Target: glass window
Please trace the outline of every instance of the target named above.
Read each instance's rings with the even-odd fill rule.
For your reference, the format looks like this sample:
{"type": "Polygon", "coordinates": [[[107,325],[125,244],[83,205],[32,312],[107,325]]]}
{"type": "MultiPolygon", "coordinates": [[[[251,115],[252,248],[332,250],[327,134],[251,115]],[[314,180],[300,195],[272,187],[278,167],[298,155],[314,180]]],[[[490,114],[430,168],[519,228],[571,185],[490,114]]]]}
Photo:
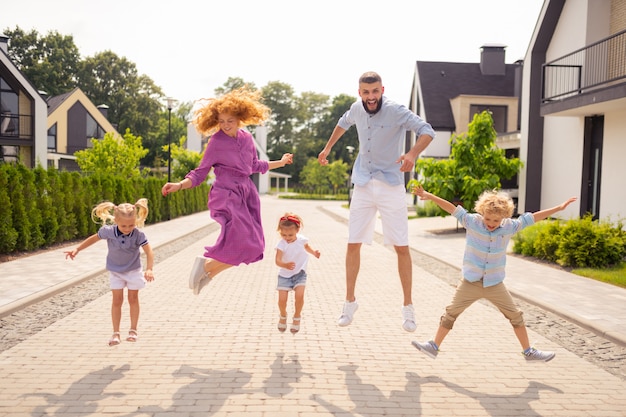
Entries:
{"type": "Polygon", "coordinates": [[[473,120],[474,115],[481,113],[486,110],[492,114],[493,122],[493,127],[497,133],[508,133],[507,120],[508,107],[499,105],[470,105],[470,116],[469,121],[473,120]]]}
{"type": "Polygon", "coordinates": [[[4,136],[17,136],[19,133],[19,116],[18,95],[9,85],[4,78],[0,77],[0,133],[4,136]]]}
{"type": "Polygon", "coordinates": [[[47,143],[47,148],[49,151],[56,152],[57,150],[57,126],[55,123],[49,130],[48,128],[47,143]]]}
{"type": "Polygon", "coordinates": [[[92,116],[88,113],[86,113],[86,133],[87,143],[90,143],[92,138],[100,139],[104,139],[104,131],[101,127],[92,116]]]}

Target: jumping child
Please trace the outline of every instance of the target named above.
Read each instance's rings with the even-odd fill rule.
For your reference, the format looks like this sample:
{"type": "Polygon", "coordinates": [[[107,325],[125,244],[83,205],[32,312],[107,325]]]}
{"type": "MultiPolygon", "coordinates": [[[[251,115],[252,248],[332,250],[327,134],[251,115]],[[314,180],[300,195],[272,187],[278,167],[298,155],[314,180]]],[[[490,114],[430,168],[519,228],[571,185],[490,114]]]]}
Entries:
{"type": "Polygon", "coordinates": [[[145,287],[146,280],[153,281],[154,254],[144,233],[137,228],[143,226],[148,214],[148,200],[142,197],[135,204],[125,203],[117,205],[110,202],[102,202],[92,209],[92,219],[96,222],[101,221],[102,225],[96,234],[89,237],[73,250],[64,252],[67,258],[74,259],[79,252],[87,248],[101,239],[107,239],[108,250],[106,261],[106,268],[109,272],[110,286],[112,293],[112,304],[111,311],[113,328],[114,332],[109,341],[109,346],[114,346],[120,344],[120,326],[125,287],[128,287],[128,300],[130,308],[130,329],[126,340],[130,342],[136,342],[138,338],[138,323],[140,308],[138,292],[145,287]],[[139,248],[143,248],[146,255],[146,269],[142,274],[142,268],[139,248]]]}
{"type": "Polygon", "coordinates": [[[280,332],[284,332],[287,327],[287,303],[289,291],[294,291],[294,315],[290,331],[295,334],[300,330],[301,314],[304,302],[304,294],[307,277],[306,270],[309,253],[319,259],[320,251],[314,249],[310,246],[306,237],[299,233],[303,225],[302,219],[297,215],[292,213],[286,213],[280,218],[277,230],[280,234],[281,239],[276,246],[276,255],[275,259],[276,265],[280,267],[277,286],[278,294],[278,304],[280,315],[277,327],[280,332]]]}

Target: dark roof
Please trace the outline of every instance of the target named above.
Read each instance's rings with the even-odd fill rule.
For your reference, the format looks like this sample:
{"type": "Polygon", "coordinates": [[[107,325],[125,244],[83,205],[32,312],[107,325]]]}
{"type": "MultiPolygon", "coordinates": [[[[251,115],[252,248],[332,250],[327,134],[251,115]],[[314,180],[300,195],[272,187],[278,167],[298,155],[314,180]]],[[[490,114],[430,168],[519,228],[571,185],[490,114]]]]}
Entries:
{"type": "Polygon", "coordinates": [[[417,60],[416,67],[423,99],[423,107],[427,121],[432,125],[435,130],[456,130],[449,100],[463,94],[472,95],[501,96],[515,96],[515,69],[520,65],[516,64],[505,64],[505,75],[482,75],[479,63],[429,62],[417,60]]]}
{"type": "Polygon", "coordinates": [[[48,115],[52,114],[53,111],[58,107],[70,96],[76,91],[76,88],[71,91],[66,93],[51,97],[47,100],[48,108],[48,115]]]}

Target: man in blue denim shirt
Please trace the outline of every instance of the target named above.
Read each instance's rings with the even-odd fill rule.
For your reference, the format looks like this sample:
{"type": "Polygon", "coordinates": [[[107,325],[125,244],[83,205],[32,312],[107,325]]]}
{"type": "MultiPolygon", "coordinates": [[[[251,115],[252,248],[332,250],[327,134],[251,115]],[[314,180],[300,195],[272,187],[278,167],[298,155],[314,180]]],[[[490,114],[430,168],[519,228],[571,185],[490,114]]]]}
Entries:
{"type": "Polygon", "coordinates": [[[363,243],[371,244],[373,236],[377,211],[381,217],[385,245],[393,245],[397,255],[399,274],[404,296],[402,312],[404,330],[413,332],[416,328],[412,299],[412,263],[408,243],[408,225],[406,193],[403,173],[412,171],[420,154],[434,138],[435,134],[431,126],[407,108],[385,98],[381,77],[376,72],[366,72],[360,77],[358,93],[361,100],[353,103],[348,111],[340,118],[327,143],[317,158],[321,165],[328,165],[327,158],[333,146],[351,126],[356,125],[359,142],[359,151],[353,167],[352,178],[354,189],[350,207],[349,226],[349,235],[346,258],[346,300],[337,325],[346,326],[350,324],[358,307],[355,296],[356,281],[360,266],[360,250],[363,243]],[[404,147],[407,131],[414,131],[417,137],[416,142],[408,152],[404,153],[404,147]]]}

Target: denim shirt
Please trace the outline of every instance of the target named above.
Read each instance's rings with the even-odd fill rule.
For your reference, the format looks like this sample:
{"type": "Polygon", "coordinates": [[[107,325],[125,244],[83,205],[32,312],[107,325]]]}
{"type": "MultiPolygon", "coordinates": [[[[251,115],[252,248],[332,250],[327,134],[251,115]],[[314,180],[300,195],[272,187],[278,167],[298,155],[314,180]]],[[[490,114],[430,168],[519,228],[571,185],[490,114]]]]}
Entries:
{"type": "Polygon", "coordinates": [[[463,278],[470,282],[476,282],[482,279],[484,288],[502,283],[505,277],[506,253],[510,238],[517,232],[528,226],[534,224],[534,216],[528,212],[523,214],[517,219],[504,219],[498,228],[493,231],[487,229],[480,214],[468,213],[460,204],[452,214],[466,228],[466,242],[462,270],[463,278]]]}
{"type": "Polygon", "coordinates": [[[383,95],[381,108],[377,113],[372,115],[366,112],[360,99],[352,104],[350,108],[339,120],[337,125],[346,130],[356,124],[359,142],[359,151],[353,167],[352,182],[362,187],[372,179],[378,179],[390,185],[399,185],[404,183],[404,173],[400,171],[400,164],[395,161],[403,154],[407,131],[414,131],[417,136],[426,134],[434,138],[435,133],[431,126],[421,118],[406,107],[387,99],[383,95]]]}

